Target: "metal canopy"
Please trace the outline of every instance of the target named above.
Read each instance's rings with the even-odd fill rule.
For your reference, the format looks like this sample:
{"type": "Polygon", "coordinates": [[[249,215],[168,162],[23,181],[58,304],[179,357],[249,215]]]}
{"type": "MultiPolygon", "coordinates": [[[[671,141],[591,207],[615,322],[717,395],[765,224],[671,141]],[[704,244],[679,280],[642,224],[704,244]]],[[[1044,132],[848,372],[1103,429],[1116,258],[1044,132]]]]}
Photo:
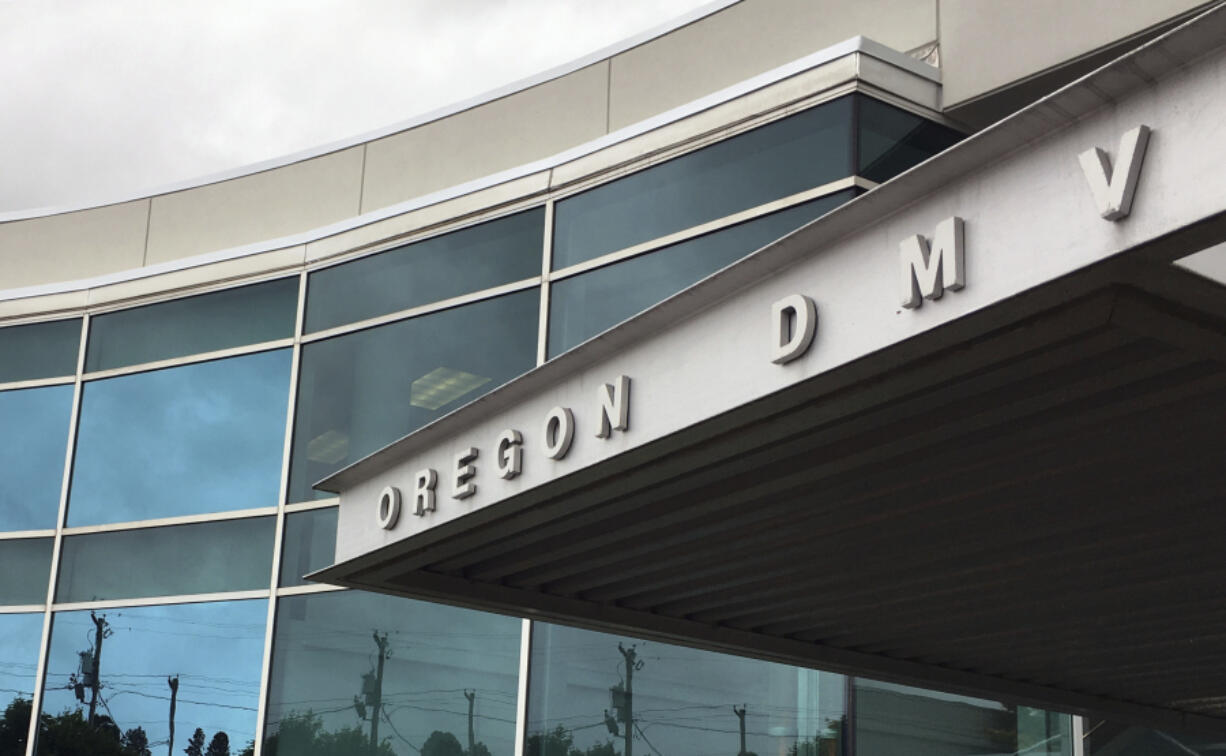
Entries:
{"type": "Polygon", "coordinates": [[[313,577],[336,584],[436,600],[898,681],[1179,728],[1226,731],[1226,597],[1223,593],[1226,474],[1221,431],[1226,414],[1226,298],[1222,287],[1168,262],[1226,240],[1226,203],[1203,201],[1186,184],[1198,158],[1226,154],[1218,138],[1180,155],[1173,146],[1215,118],[1203,113],[1180,121],[1176,103],[1219,106],[1220,99],[1197,101],[1196,80],[1183,77],[1163,102],[1153,66],[1196,57],[1222,43],[1226,13],[1212,11],[1019,115],[656,308],[335,476],[323,485],[342,494],[337,564],[313,577]],[[602,458],[586,452],[581,465],[496,497],[486,482],[469,510],[417,524],[408,536],[368,535],[375,492],[429,455],[450,455],[470,435],[517,421],[614,364],[646,372],[666,355],[719,334],[729,353],[689,353],[675,373],[725,370],[716,387],[768,373],[735,361],[740,313],[770,302],[789,280],[832,281],[823,302],[834,315],[851,310],[864,293],[853,285],[883,242],[953,211],[968,217],[967,289],[924,307],[925,327],[897,339],[898,320],[859,314],[861,354],[758,392],[737,406],[716,407],[696,423],[683,414],[725,397],[695,385],[656,400],[648,409],[682,405],[672,429],[602,458]],[[1082,176],[1057,168],[1079,131],[1017,153],[1036,126],[1062,118],[1097,138],[1135,124],[1123,104],[1101,124],[1087,117],[1109,88],[1120,99],[1143,86],[1138,113],[1175,113],[1154,131],[1169,141],[1146,164],[1148,214],[1117,227],[1072,211],[1034,229],[1015,198],[1031,192],[1035,206],[1080,196],[1082,176]]]}

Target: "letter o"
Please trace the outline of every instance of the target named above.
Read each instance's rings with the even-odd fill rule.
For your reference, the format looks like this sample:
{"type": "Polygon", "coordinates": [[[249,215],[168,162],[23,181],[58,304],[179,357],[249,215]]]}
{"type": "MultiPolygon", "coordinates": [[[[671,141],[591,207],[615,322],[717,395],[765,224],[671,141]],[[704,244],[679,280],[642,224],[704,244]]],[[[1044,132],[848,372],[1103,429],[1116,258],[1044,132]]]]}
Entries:
{"type": "Polygon", "coordinates": [[[388,486],[382,492],[379,498],[377,516],[378,524],[382,529],[389,530],[395,526],[399,517],[401,506],[401,494],[398,488],[388,486]]]}
{"type": "Polygon", "coordinates": [[[564,458],[570,449],[574,434],[574,424],[573,413],[569,408],[555,407],[548,413],[544,425],[543,438],[544,450],[547,457],[557,460],[564,458]]]}

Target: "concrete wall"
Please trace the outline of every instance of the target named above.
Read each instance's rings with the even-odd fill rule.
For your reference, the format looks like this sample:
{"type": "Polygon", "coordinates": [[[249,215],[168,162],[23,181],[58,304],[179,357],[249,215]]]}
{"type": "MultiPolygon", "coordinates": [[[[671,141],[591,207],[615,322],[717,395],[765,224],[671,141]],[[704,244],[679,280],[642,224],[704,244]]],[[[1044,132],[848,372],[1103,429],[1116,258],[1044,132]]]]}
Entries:
{"type": "Polygon", "coordinates": [[[939,31],[945,108],[952,107],[1139,33],[1170,18],[1214,4],[1198,0],[968,0],[939,0],[939,31]]]}

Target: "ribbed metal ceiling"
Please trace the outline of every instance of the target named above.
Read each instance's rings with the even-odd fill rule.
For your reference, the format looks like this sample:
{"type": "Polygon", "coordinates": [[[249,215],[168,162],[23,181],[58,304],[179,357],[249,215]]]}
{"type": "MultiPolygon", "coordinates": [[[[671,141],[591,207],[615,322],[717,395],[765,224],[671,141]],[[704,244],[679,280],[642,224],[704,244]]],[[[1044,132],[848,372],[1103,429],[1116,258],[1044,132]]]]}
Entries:
{"type": "MultiPolygon", "coordinates": [[[[888,677],[893,662],[941,674],[966,674],[1003,694],[1038,687],[1055,691],[1050,700],[1091,700],[1226,717],[1226,449],[1226,312],[1192,306],[1118,285],[932,354],[915,347],[874,356],[857,380],[811,382],[718,422],[717,430],[669,440],[628,468],[613,469],[502,518],[494,517],[353,575],[348,583],[609,628],[616,627],[769,657],[789,654],[768,649],[812,647],[814,660],[855,668],[857,659],[877,659],[888,677]]],[[[1171,273],[1210,293],[1198,301],[1212,303],[1221,291],[1189,274],[1171,273]]]]}

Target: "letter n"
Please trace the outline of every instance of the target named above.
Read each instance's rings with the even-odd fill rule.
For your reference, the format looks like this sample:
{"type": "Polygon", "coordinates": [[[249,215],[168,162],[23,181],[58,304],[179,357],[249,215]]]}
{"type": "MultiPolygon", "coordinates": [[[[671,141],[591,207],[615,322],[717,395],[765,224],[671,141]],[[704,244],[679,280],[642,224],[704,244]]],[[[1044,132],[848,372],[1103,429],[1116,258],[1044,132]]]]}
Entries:
{"type": "Polygon", "coordinates": [[[921,235],[915,235],[902,241],[900,245],[900,297],[903,308],[914,309],[920,306],[923,298],[934,300],[941,297],[945,289],[960,290],[965,286],[965,270],[963,220],[958,217],[951,217],[939,223],[936,227],[931,243],[921,235]]]}
{"type": "Polygon", "coordinates": [[[628,430],[630,378],[621,374],[614,385],[604,384],[598,387],[599,419],[595,436],[599,438],[609,438],[614,430],[624,431],[628,430]]]}

